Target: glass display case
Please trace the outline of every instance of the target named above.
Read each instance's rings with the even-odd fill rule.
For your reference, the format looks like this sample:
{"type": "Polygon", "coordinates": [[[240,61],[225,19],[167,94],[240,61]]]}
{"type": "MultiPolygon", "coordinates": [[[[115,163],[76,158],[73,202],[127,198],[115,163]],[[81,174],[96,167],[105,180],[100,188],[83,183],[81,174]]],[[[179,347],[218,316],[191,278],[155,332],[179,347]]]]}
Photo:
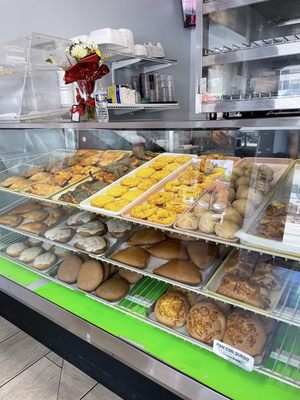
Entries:
{"type": "Polygon", "coordinates": [[[52,64],[46,63],[51,53],[66,49],[70,42],[68,40],[40,34],[33,33],[25,37],[13,40],[2,45],[0,51],[0,85],[1,89],[0,102],[0,120],[13,120],[17,121],[43,117],[51,117],[60,116],[69,111],[70,106],[74,103],[74,98],[72,85],[65,85],[63,78],[64,73],[59,67],[52,64]]]}
{"type": "Polygon", "coordinates": [[[199,82],[198,87],[202,112],[223,113],[248,112],[266,113],[270,111],[289,110],[294,111],[299,109],[299,35],[300,31],[299,20],[300,13],[299,4],[292,0],[285,3],[286,7],[282,9],[282,2],[278,0],[260,1],[227,1],[216,0],[212,1],[198,1],[198,12],[197,21],[201,21],[197,27],[197,40],[199,47],[204,50],[198,54],[197,66],[199,82]]]}
{"type": "Polygon", "coordinates": [[[277,119],[269,120],[125,123],[95,124],[47,123],[1,124],[0,221],[0,288],[6,293],[18,299],[72,332],[181,396],[195,399],[195,393],[205,393],[206,398],[218,399],[227,397],[248,399],[257,397],[264,386],[264,399],[280,398],[295,399],[299,397],[299,328],[300,324],[299,261],[299,170],[298,160],[299,119],[277,119]],[[89,273],[96,273],[87,283],[84,275],[89,273]],[[48,134],[51,139],[51,148],[46,145],[48,134]],[[172,305],[175,317],[169,309],[168,303],[172,305]]]}

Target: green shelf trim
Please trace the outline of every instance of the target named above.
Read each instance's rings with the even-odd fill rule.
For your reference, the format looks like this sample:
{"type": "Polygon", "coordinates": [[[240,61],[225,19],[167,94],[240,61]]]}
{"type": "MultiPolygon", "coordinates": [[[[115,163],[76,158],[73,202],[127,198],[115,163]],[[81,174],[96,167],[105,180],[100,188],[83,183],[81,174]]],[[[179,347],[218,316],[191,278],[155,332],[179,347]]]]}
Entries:
{"type": "Polygon", "coordinates": [[[87,297],[83,293],[72,290],[52,282],[37,289],[35,293],[69,311],[100,328],[116,336],[124,338],[136,344],[150,354],[189,376],[223,394],[231,398],[239,400],[252,400],[263,396],[264,400],[280,399],[285,400],[298,400],[300,394],[299,390],[256,372],[249,373],[231,364],[209,352],[146,323],[87,297]]]}
{"type": "Polygon", "coordinates": [[[0,275],[12,280],[17,283],[23,286],[26,286],[42,278],[39,274],[32,272],[21,266],[7,259],[0,256],[0,275]]]}

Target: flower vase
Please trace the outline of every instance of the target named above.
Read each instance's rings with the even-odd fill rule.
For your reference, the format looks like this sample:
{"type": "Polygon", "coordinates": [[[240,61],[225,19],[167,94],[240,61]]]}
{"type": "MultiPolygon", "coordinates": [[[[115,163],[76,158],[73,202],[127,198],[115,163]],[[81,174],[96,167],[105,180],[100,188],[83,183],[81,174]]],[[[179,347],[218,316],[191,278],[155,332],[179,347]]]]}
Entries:
{"type": "Polygon", "coordinates": [[[81,81],[76,81],[77,87],[76,89],[77,93],[76,99],[78,103],[77,108],[81,118],[81,121],[96,121],[96,114],[94,94],[95,85],[95,81],[91,80],[79,80],[81,81]]]}

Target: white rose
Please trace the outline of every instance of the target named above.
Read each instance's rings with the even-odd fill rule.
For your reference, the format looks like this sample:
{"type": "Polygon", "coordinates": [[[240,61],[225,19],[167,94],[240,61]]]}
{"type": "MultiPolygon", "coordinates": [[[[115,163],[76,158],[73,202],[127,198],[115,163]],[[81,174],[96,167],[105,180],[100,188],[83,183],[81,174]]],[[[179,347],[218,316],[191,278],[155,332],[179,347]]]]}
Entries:
{"type": "Polygon", "coordinates": [[[71,50],[71,51],[70,55],[76,59],[79,60],[88,55],[88,49],[87,49],[81,45],[75,45],[71,50]]]}

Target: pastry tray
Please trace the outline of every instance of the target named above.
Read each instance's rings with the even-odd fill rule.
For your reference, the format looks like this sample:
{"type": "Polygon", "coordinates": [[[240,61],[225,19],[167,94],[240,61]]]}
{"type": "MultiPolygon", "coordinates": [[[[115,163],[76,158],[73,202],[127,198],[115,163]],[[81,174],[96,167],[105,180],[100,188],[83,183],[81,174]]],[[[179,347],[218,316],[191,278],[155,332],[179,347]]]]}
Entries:
{"type": "MultiPolygon", "coordinates": [[[[140,274],[149,276],[158,280],[182,287],[189,290],[197,292],[205,286],[211,276],[222,262],[226,256],[228,252],[226,247],[221,248],[221,252],[219,258],[212,262],[208,268],[202,270],[200,269],[202,277],[202,281],[199,285],[195,286],[188,285],[175,280],[163,277],[159,275],[154,274],[153,270],[162,265],[168,262],[170,260],[154,257],[150,255],[148,266],[144,269],[140,269],[126,264],[121,263],[110,258],[113,254],[128,247],[132,247],[126,243],[129,237],[123,238],[113,246],[105,253],[105,257],[106,261],[114,265],[140,273],[140,274]]],[[[138,246],[138,247],[146,249],[148,246],[138,246]]]]}
{"type": "MultiPolygon", "coordinates": [[[[255,165],[259,166],[263,164],[267,164],[269,166],[274,169],[274,175],[271,188],[269,192],[265,197],[263,201],[256,211],[255,215],[261,210],[268,201],[275,189],[277,184],[282,181],[293,164],[293,162],[291,159],[283,158],[253,158],[249,157],[241,160],[236,165],[236,167],[241,166],[246,162],[250,162],[254,161],[255,165]]],[[[185,232],[189,232],[195,235],[195,234],[199,233],[201,237],[205,237],[215,239],[220,237],[215,234],[210,234],[204,233],[199,230],[193,230],[185,229],[178,227],[178,220],[181,216],[186,214],[192,212],[197,202],[194,204],[178,217],[174,225],[174,228],[180,231],[185,232]]],[[[223,180],[219,180],[214,182],[211,187],[207,189],[205,193],[204,192],[200,198],[201,199],[204,194],[214,189],[218,182],[223,180]]],[[[235,243],[239,241],[238,237],[234,239],[226,239],[227,242],[231,243],[235,243]]],[[[244,218],[244,226],[247,226],[249,219],[244,218]]],[[[222,214],[215,214],[221,217],[222,214]]]]}
{"type": "MultiPolygon", "coordinates": [[[[186,325],[180,328],[174,328],[168,327],[156,321],[154,310],[155,306],[155,303],[149,310],[146,315],[149,322],[154,325],[160,329],[165,331],[175,336],[191,343],[197,346],[205,349],[211,352],[213,351],[213,346],[200,341],[190,336],[187,329],[186,325]]],[[[278,329],[279,323],[275,322],[274,326],[271,333],[270,332],[266,341],[266,344],[261,354],[254,357],[254,368],[260,368],[268,358],[270,353],[271,353],[273,344],[275,340],[278,329]]]]}
{"type": "Polygon", "coordinates": [[[180,156],[187,156],[186,154],[172,153],[163,153],[149,161],[132,171],[120,178],[105,188],[99,191],[95,194],[86,199],[80,203],[80,208],[93,212],[100,214],[112,216],[117,216],[125,213],[128,208],[136,204],[142,196],[148,195],[151,191],[159,186],[163,182],[177,174],[180,171],[185,168],[187,164],[191,163],[192,158],[194,158],[197,156],[190,155],[190,160],[183,164],[174,171],[172,172],[166,177],[162,179],[146,191],[140,196],[131,202],[126,206],[122,209],[116,212],[92,206],[91,203],[92,199],[101,195],[105,195],[108,189],[110,189],[121,184],[121,181],[125,178],[131,177],[136,175],[137,171],[150,167],[152,163],[158,161],[162,157],[167,156],[171,156],[175,157],[180,156]]]}
{"type": "Polygon", "coordinates": [[[249,304],[222,294],[218,293],[217,290],[223,278],[226,274],[224,272],[224,268],[226,264],[230,262],[232,257],[237,250],[233,249],[228,256],[221,265],[205,286],[204,290],[212,295],[216,298],[236,306],[243,308],[248,307],[246,308],[250,310],[256,312],[259,310],[259,313],[267,316],[273,313],[272,312],[277,306],[281,298],[290,279],[291,274],[291,270],[280,266],[278,267],[286,269],[286,277],[282,283],[282,288],[278,291],[270,291],[270,297],[269,295],[270,303],[270,307],[267,309],[256,307],[249,304]]]}
{"type": "MultiPolygon", "coordinates": [[[[175,222],[180,214],[177,214],[176,219],[172,222],[168,224],[162,224],[148,221],[145,219],[136,218],[131,216],[131,212],[132,208],[146,203],[148,196],[159,192],[163,192],[165,184],[172,180],[176,179],[178,175],[188,169],[196,161],[198,165],[196,169],[200,170],[200,166],[201,158],[205,157],[202,156],[195,160],[193,160],[187,165],[183,169],[175,171],[175,174],[173,174],[162,181],[161,181],[156,185],[140,197],[138,201],[130,204],[122,214],[122,216],[131,221],[139,223],[147,223],[147,225],[160,228],[167,227],[172,227],[175,222]]],[[[227,157],[231,160],[235,163],[241,159],[237,157],[227,157]]],[[[188,206],[187,209],[189,209],[194,205],[197,200],[193,200],[188,206]]],[[[201,196],[205,194],[210,188],[210,187],[204,191],[201,196]]],[[[212,182],[211,186],[215,183],[212,182]]]]}
{"type": "MultiPolygon", "coordinates": [[[[143,278],[135,284],[129,284],[130,286],[129,292],[119,300],[114,302],[110,302],[101,298],[97,296],[95,291],[91,292],[87,292],[83,290],[78,288],[77,283],[71,284],[66,283],[62,281],[57,278],[57,273],[61,263],[64,261],[60,259],[60,263],[56,264],[56,266],[49,270],[47,276],[48,278],[57,283],[68,288],[82,293],[96,301],[107,304],[107,305],[114,306],[118,305],[121,300],[125,298],[132,288],[133,288],[139,283],[140,283],[143,278]]],[[[117,275],[117,272],[114,272],[111,276],[111,277],[117,275]]]]}

